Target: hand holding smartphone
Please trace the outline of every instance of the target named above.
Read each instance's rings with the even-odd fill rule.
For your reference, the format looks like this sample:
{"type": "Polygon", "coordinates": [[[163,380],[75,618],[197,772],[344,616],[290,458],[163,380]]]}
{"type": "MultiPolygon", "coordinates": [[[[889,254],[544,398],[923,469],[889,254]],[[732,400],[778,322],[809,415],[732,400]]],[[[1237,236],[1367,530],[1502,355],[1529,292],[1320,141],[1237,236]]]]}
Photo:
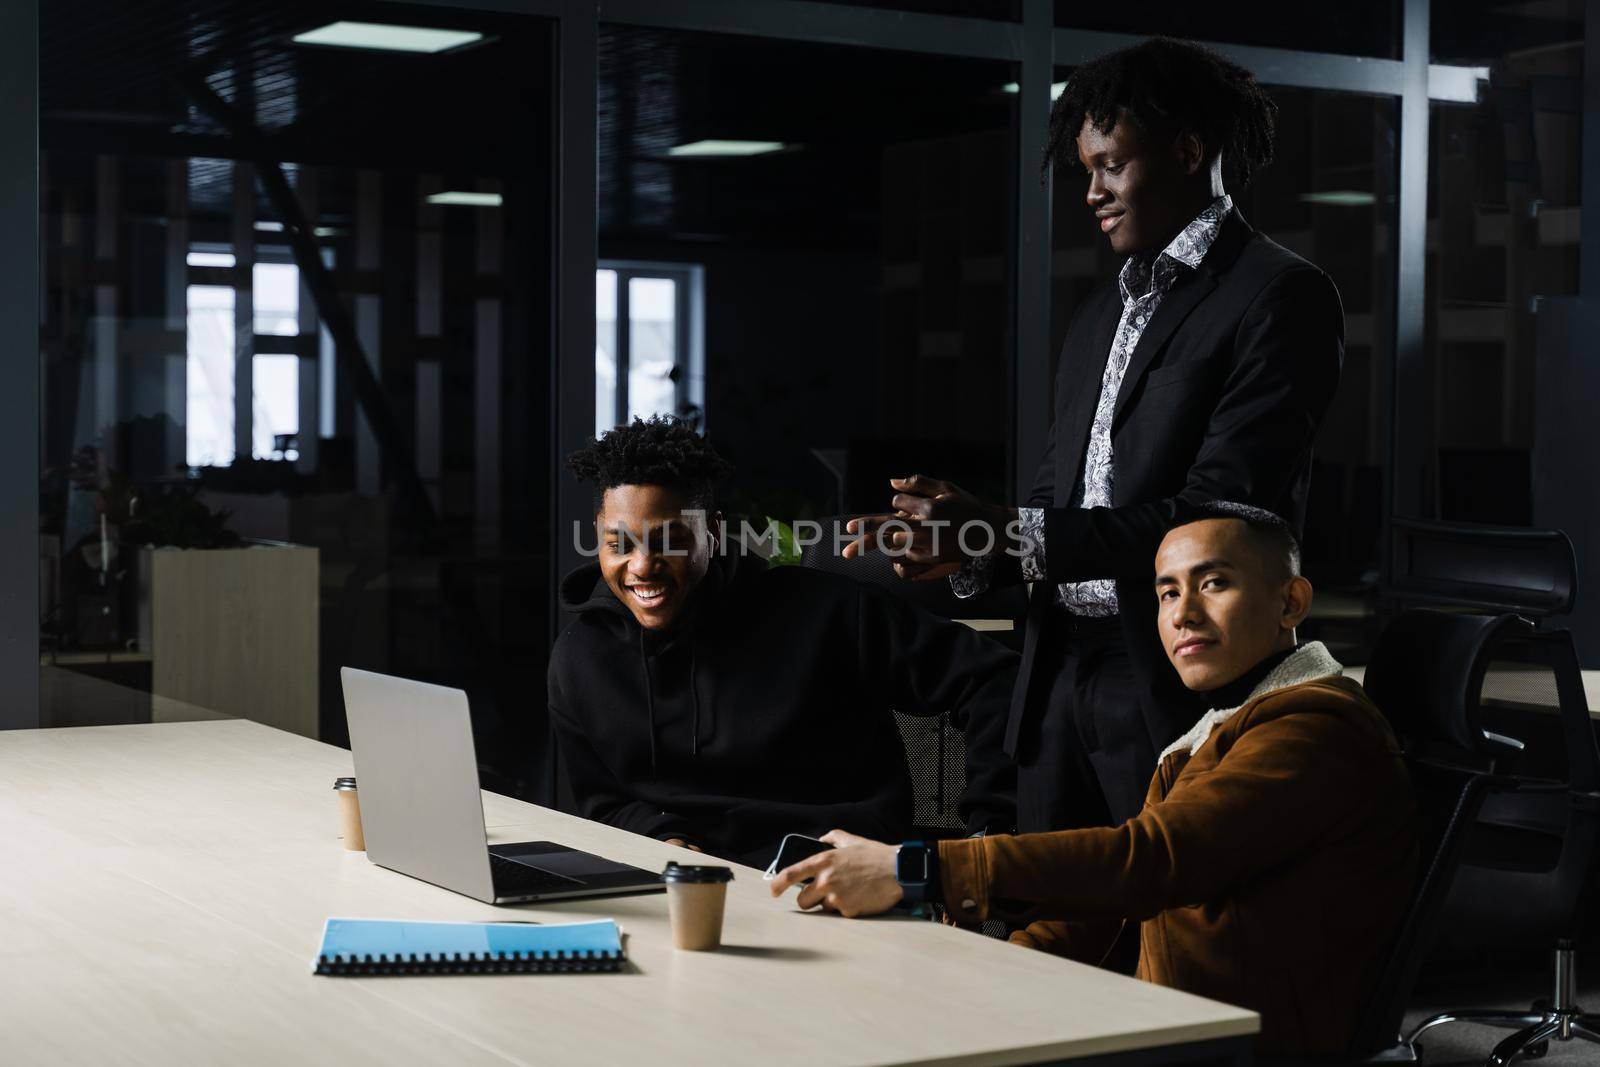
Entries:
{"type": "MultiPolygon", "coordinates": [[[[807,858],[832,849],[834,846],[815,838],[797,834],[788,834],[782,840],[776,856],[764,873],[764,880],[772,881],[780,871],[807,858]]],[[[808,878],[803,884],[810,884],[808,878]]]]}

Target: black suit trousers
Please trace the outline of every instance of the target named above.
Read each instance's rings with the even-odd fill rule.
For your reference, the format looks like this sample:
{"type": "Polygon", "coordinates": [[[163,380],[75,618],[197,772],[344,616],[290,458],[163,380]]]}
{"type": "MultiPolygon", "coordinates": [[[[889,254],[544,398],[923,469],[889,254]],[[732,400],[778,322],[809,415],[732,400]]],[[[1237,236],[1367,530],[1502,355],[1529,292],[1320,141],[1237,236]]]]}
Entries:
{"type": "Polygon", "coordinates": [[[1050,640],[1041,641],[1037,677],[1038,694],[1018,736],[1018,831],[1023,833],[1119,824],[1141,811],[1156,756],[1140,712],[1139,685],[1119,619],[1076,623],[1052,611],[1050,640]]]}

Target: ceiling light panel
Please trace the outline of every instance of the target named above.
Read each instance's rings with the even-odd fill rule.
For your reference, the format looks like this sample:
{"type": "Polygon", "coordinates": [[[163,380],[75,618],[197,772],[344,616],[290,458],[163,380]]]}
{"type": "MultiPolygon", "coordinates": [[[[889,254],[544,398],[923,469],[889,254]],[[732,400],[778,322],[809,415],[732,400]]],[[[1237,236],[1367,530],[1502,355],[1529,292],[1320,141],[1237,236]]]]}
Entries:
{"type": "Polygon", "coordinates": [[[785,143],[772,141],[722,140],[708,139],[675,146],[669,149],[666,155],[676,158],[714,158],[745,157],[773,153],[788,147],[785,143]]]}
{"type": "Polygon", "coordinates": [[[498,207],[502,205],[503,199],[501,194],[490,192],[456,191],[445,191],[426,196],[426,203],[436,205],[472,206],[483,207],[498,207]]]}
{"type": "Polygon", "coordinates": [[[483,40],[483,34],[471,31],[346,21],[339,21],[295,35],[292,39],[295,43],[315,46],[433,54],[457,48],[483,40]]]}

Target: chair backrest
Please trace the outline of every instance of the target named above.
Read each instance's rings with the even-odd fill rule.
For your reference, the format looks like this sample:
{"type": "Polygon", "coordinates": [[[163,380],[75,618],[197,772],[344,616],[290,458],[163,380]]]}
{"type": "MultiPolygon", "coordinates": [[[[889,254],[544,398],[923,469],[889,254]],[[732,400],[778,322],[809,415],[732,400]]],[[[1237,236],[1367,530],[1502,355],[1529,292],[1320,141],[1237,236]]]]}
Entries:
{"type": "Polygon", "coordinates": [[[965,824],[960,814],[959,803],[966,786],[965,738],[947,711],[933,718],[895,712],[894,716],[906,754],[912,786],[914,832],[928,838],[959,836],[965,831],[965,824]]]}
{"type": "MultiPolygon", "coordinates": [[[[1002,588],[968,599],[956,598],[947,580],[909,581],[896,575],[892,557],[874,550],[849,561],[834,553],[833,523],[844,524],[852,515],[818,519],[825,533],[821,541],[802,547],[801,566],[845,576],[895,595],[934,615],[949,619],[1008,619],[1018,623],[1027,613],[1026,594],[1021,586],[1002,588]]],[[[912,782],[916,829],[930,836],[948,836],[964,829],[957,806],[966,785],[964,736],[946,712],[935,717],[895,714],[912,782]]]]}
{"type": "Polygon", "coordinates": [[[1363,680],[1368,694],[1389,719],[1397,734],[1411,746],[1441,747],[1494,762],[1516,754],[1521,744],[1487,729],[1479,696],[1489,661],[1488,651],[1514,632],[1526,633],[1529,624],[1512,614],[1477,615],[1411,609],[1393,619],[1380,638],[1363,680]]]}
{"type": "Polygon", "coordinates": [[[1521,622],[1513,616],[1484,617],[1415,610],[1401,615],[1382,633],[1364,681],[1369,695],[1390,721],[1403,743],[1420,819],[1419,878],[1411,903],[1393,942],[1378,981],[1370,993],[1350,1051],[1360,1057],[1394,1046],[1420,969],[1437,940],[1446,901],[1454,884],[1479,813],[1492,788],[1504,779],[1487,768],[1518,751],[1517,743],[1483,728],[1474,677],[1481,687],[1487,652],[1497,636],[1521,622]]]}
{"type": "Polygon", "coordinates": [[[1398,519],[1394,524],[1389,598],[1404,603],[1430,603],[1487,613],[1511,611],[1524,619],[1488,633],[1474,676],[1459,679],[1475,726],[1488,735],[1516,739],[1526,751],[1497,768],[1516,777],[1516,787],[1498,791],[1485,801],[1473,849],[1446,909],[1446,941],[1465,947],[1482,948],[1574,933],[1600,830],[1594,799],[1600,792],[1600,754],[1583,689],[1580,665],[1570,632],[1540,628],[1537,620],[1572,611],[1578,591],[1576,558],[1570,539],[1560,531],[1398,519]],[[1508,895],[1522,903],[1513,917],[1500,906],[1508,895]]]}
{"type": "Polygon", "coordinates": [[[1390,575],[1384,592],[1397,603],[1451,605],[1489,612],[1512,612],[1534,619],[1570,612],[1578,591],[1577,565],[1571,541],[1563,532],[1512,527],[1399,519],[1392,521],[1390,575]]]}
{"type": "Polygon", "coordinates": [[[1439,949],[1478,950],[1493,948],[1547,947],[1556,940],[1578,940],[1600,835],[1600,750],[1587,706],[1576,652],[1569,631],[1543,631],[1523,622],[1485,650],[1490,662],[1476,697],[1480,715],[1492,732],[1516,737],[1526,750],[1506,769],[1512,783],[1491,793],[1479,814],[1471,848],[1444,909],[1446,922],[1439,949]]]}
{"type": "Polygon", "coordinates": [[[1427,957],[1448,941],[1480,947],[1498,943],[1529,947],[1559,937],[1576,937],[1583,893],[1600,839],[1600,758],[1570,632],[1541,630],[1518,614],[1478,615],[1418,609],[1400,614],[1383,634],[1366,675],[1366,688],[1403,740],[1422,819],[1422,872],[1413,902],[1368,1005],[1355,1051],[1365,1054],[1394,1044],[1407,1002],[1427,957]],[[1540,780],[1522,774],[1525,730],[1543,719],[1564,757],[1560,781],[1540,780]]]}

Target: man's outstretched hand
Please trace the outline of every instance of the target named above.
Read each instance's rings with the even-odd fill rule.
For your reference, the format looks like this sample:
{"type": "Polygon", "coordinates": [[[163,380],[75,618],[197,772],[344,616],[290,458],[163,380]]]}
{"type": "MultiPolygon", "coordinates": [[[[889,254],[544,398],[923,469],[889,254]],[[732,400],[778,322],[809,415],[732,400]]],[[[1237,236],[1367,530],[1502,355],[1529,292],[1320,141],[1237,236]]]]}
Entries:
{"type": "Polygon", "coordinates": [[[896,878],[897,846],[880,843],[836,829],[822,836],[820,840],[836,846],[781,870],[771,884],[772,896],[779,896],[790,887],[811,879],[810,885],[802,885],[795,903],[802,909],[821,907],[848,917],[875,915],[889,910],[902,900],[903,892],[896,878]]]}
{"type": "Polygon", "coordinates": [[[890,502],[894,512],[849,520],[847,531],[858,536],[843,547],[842,558],[851,559],[875,548],[895,556],[894,570],[903,578],[930,580],[949,576],[972,556],[1003,550],[1008,543],[1007,526],[1015,516],[1010,509],[985,503],[951,483],[919,475],[889,480],[895,493],[890,502]]]}

